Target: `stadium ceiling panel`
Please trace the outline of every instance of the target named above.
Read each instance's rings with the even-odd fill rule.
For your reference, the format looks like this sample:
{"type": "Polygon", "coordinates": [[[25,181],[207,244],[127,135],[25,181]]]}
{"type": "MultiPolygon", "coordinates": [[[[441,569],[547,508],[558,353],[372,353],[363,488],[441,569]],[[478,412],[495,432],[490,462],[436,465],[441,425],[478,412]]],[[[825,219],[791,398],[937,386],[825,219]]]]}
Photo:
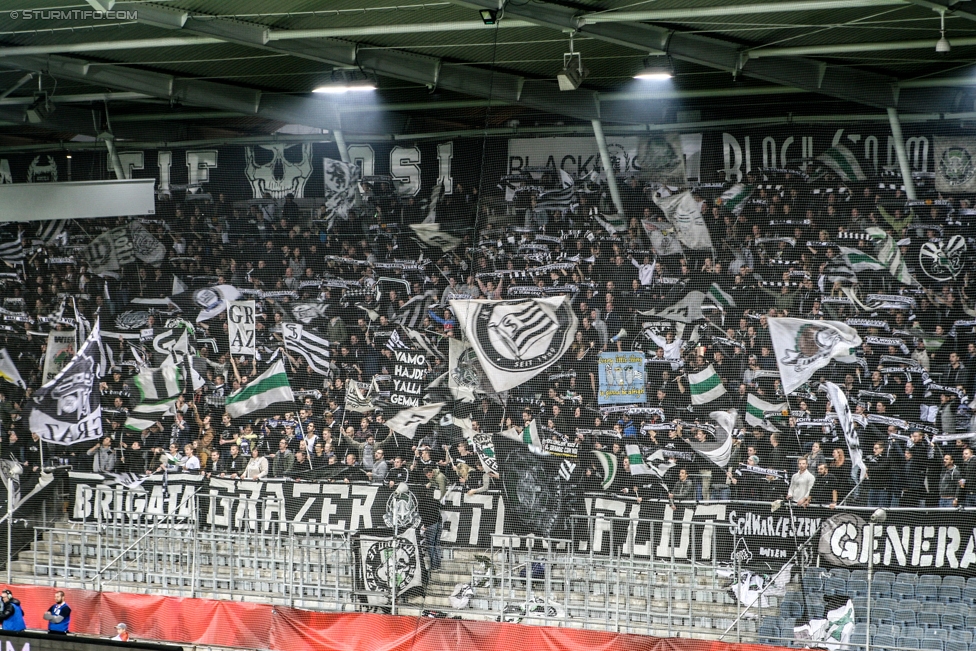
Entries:
{"type": "Polygon", "coordinates": [[[158,138],[269,135],[287,124],[373,136],[488,128],[587,124],[598,117],[611,128],[678,122],[678,113],[701,115],[701,119],[752,117],[763,111],[836,113],[898,110],[934,112],[972,110],[973,55],[976,51],[976,14],[942,0],[780,0],[776,2],[733,3],[728,0],[587,0],[580,2],[507,2],[500,11],[497,0],[329,0],[248,0],[231,3],[195,0],[114,3],[112,21],[89,14],[62,0],[21,1],[0,14],[0,95],[0,136],[44,142],[99,130],[110,115],[123,138],[127,130],[145,132],[144,118],[158,138]],[[310,92],[330,80],[338,70],[354,70],[375,80],[378,90],[369,97],[323,96],[310,92]],[[589,73],[574,91],[560,91],[556,79],[571,40],[589,73]],[[632,78],[649,61],[671,66],[675,78],[657,87],[632,78]],[[59,109],[26,124],[26,111],[42,93],[59,109]],[[935,52],[943,13],[951,51],[935,52]],[[492,10],[495,24],[485,24],[480,11],[492,10]],[[24,72],[35,74],[24,84],[24,72]]]}

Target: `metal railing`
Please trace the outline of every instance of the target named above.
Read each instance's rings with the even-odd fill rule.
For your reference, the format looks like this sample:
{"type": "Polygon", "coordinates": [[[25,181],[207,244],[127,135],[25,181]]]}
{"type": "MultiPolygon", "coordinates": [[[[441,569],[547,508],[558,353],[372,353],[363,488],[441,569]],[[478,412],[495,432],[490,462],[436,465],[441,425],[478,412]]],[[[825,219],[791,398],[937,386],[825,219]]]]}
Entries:
{"type": "MultiPolygon", "coordinates": [[[[442,572],[434,575],[426,596],[402,599],[403,614],[418,613],[423,608],[450,610],[447,595],[466,575],[476,588],[468,615],[650,635],[724,639],[737,642],[794,645],[791,620],[783,620],[777,634],[767,618],[779,617],[782,600],[811,604],[801,587],[798,567],[785,595],[765,591],[748,608],[728,589],[743,568],[719,564],[715,545],[721,521],[649,520],[583,514],[572,517],[573,529],[588,533],[570,539],[493,534],[491,548],[447,547],[442,572]]],[[[118,510],[73,522],[35,528],[33,549],[20,555],[17,574],[30,574],[32,582],[122,591],[153,591],[182,596],[240,599],[243,594],[274,603],[326,610],[362,609],[355,585],[353,540],[346,532],[323,533],[305,524],[285,520],[283,505],[273,499],[260,501],[241,497],[222,498],[219,515],[212,499],[207,501],[210,512],[201,512],[196,494],[185,494],[186,508],[161,509],[156,515],[118,510]]],[[[872,611],[862,607],[857,613],[857,632],[865,641],[851,645],[863,649],[873,642],[872,611]]],[[[124,489],[99,487],[98,499],[115,500],[124,489]]]]}

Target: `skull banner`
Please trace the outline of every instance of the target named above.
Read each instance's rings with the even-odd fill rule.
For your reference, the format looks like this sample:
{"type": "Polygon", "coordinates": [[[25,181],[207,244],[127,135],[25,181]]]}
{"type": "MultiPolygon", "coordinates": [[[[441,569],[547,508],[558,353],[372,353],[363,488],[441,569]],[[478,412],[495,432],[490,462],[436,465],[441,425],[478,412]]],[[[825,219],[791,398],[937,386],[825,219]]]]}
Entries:
{"type": "Polygon", "coordinates": [[[245,148],[245,174],[251,186],[254,198],[262,198],[267,194],[276,199],[281,199],[291,194],[296,198],[303,198],[306,184],[312,173],[312,143],[296,145],[273,143],[266,145],[260,145],[245,148]]]}

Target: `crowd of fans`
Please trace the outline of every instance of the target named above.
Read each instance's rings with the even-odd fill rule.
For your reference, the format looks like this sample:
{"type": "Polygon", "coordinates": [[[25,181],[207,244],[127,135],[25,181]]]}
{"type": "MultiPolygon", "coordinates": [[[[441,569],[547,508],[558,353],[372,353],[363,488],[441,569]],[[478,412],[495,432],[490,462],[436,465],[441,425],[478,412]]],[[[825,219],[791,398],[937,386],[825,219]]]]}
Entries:
{"type": "MultiPolygon", "coordinates": [[[[14,458],[29,473],[60,459],[79,470],[118,473],[188,472],[228,478],[396,484],[405,480],[473,494],[498,487],[458,428],[435,419],[411,439],[393,433],[383,424],[391,409],[358,413],[345,408],[347,382],[384,381],[392,371],[393,351],[386,345],[411,297],[431,297],[414,325],[429,348],[427,381],[448,373],[448,342],[462,334],[447,302],[452,298],[505,298],[533,286],[542,295],[568,294],[580,323],[572,346],[559,364],[506,394],[484,393],[471,402],[451,402],[454,418],[470,417],[477,431],[495,432],[535,420],[545,437],[579,443],[580,483],[586,490],[601,490],[602,470],[587,450],[602,449],[620,455],[622,468],[607,491],[639,498],[770,500],[791,498],[801,505],[867,503],[888,506],[976,506],[976,471],[970,439],[932,442],[933,433],[971,432],[976,346],[973,325],[957,326],[971,316],[969,259],[953,279],[937,282],[918,269],[918,247],[965,223],[968,203],[951,199],[912,209],[901,191],[785,173],[749,176],[754,195],[741,211],[729,211],[704,189],[698,197],[714,248],[660,256],[652,249],[651,234],[670,225],[651,197],[654,189],[633,178],[622,184],[627,229],[611,235],[590,214],[611,211],[607,196],[581,194],[571,209],[540,210],[538,198],[526,193],[476,229],[452,230],[463,242],[449,253],[422,247],[404,226],[425,218],[426,208],[378,188],[363,188],[367,207],[353,220],[332,226],[323,211],[301,209],[292,197],[278,202],[235,202],[221,193],[214,202],[164,200],[146,227],[168,250],[160,266],[129,265],[116,276],[93,276],[83,260],[61,261],[102,230],[126,224],[127,218],[71,223],[57,241],[36,244],[18,279],[5,279],[3,340],[29,386],[26,392],[4,384],[0,398],[3,458],[14,458]],[[207,383],[179,400],[174,414],[141,432],[123,427],[134,400],[129,378],[154,352],[132,339],[113,339],[116,317],[133,309],[132,298],[164,298],[174,294],[174,277],[191,289],[226,284],[245,289],[296,293],[259,299],[258,357],[230,359],[225,315],[196,324],[197,362],[207,383]],[[68,296],[92,322],[99,317],[116,365],[101,381],[105,438],[68,448],[44,445],[25,419],[31,394],[40,384],[48,326],[9,319],[21,310],[35,319],[60,312],[68,296]],[[729,407],[745,414],[749,393],[771,403],[783,403],[766,316],[838,320],[866,316],[885,324],[858,328],[862,335],[901,336],[910,350],[864,343],[858,364],[833,363],[789,401],[789,413],[761,428],[742,424],[726,469],[693,452],[688,440],[709,441],[708,412],[729,407]],[[858,294],[908,292],[916,306],[862,311],[838,299],[845,282],[825,278],[840,244],[874,254],[873,243],[856,235],[872,225],[891,234],[918,285],[902,285],[886,270],[857,273],[858,294]],[[607,351],[643,350],[647,355],[645,406],[659,409],[636,413],[600,411],[597,357],[607,351]],[[275,355],[284,355],[297,404],[277,404],[272,412],[235,419],[223,412],[222,400],[262,372],[275,355]],[[826,416],[832,406],[816,384],[828,378],[843,386],[859,414],[880,414],[931,426],[923,430],[873,422],[857,426],[867,470],[859,482],[839,425],[803,426],[826,416]],[[318,303],[323,309],[306,325],[332,344],[329,374],[315,373],[304,358],[282,348],[281,325],[294,320],[294,303],[318,303]],[[697,323],[665,322],[646,313],[672,305],[692,290],[706,290],[715,284],[734,299],[734,307],[710,311],[697,323]],[[630,473],[625,445],[638,444],[646,456],[661,448],[676,462],[662,482],[630,473]],[[711,364],[728,392],[706,405],[692,405],[687,376],[711,364]],[[885,356],[909,358],[917,365],[882,360],[885,356]],[[423,259],[419,267],[393,265],[423,259]]],[[[437,205],[441,215],[470,224],[479,213],[479,191],[458,186],[437,205]]],[[[159,309],[144,327],[159,329],[174,315],[159,309]]],[[[31,242],[35,226],[22,223],[24,241],[31,242]]]]}

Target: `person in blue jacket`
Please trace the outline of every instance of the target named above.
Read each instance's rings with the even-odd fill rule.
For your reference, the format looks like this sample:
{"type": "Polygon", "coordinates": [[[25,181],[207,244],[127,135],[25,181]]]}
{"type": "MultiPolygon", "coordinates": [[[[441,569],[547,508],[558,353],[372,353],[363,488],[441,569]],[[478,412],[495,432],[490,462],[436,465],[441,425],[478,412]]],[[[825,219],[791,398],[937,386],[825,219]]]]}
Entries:
{"type": "Polygon", "coordinates": [[[0,621],[2,624],[1,628],[5,631],[17,632],[26,630],[23,610],[19,601],[15,598],[9,590],[4,590],[0,595],[0,602],[2,602],[2,609],[0,609],[0,621]]]}
{"type": "Polygon", "coordinates": [[[55,602],[44,615],[44,619],[48,621],[48,634],[67,635],[69,631],[71,614],[71,609],[69,605],[64,602],[64,591],[59,590],[55,592],[55,602]]]}

